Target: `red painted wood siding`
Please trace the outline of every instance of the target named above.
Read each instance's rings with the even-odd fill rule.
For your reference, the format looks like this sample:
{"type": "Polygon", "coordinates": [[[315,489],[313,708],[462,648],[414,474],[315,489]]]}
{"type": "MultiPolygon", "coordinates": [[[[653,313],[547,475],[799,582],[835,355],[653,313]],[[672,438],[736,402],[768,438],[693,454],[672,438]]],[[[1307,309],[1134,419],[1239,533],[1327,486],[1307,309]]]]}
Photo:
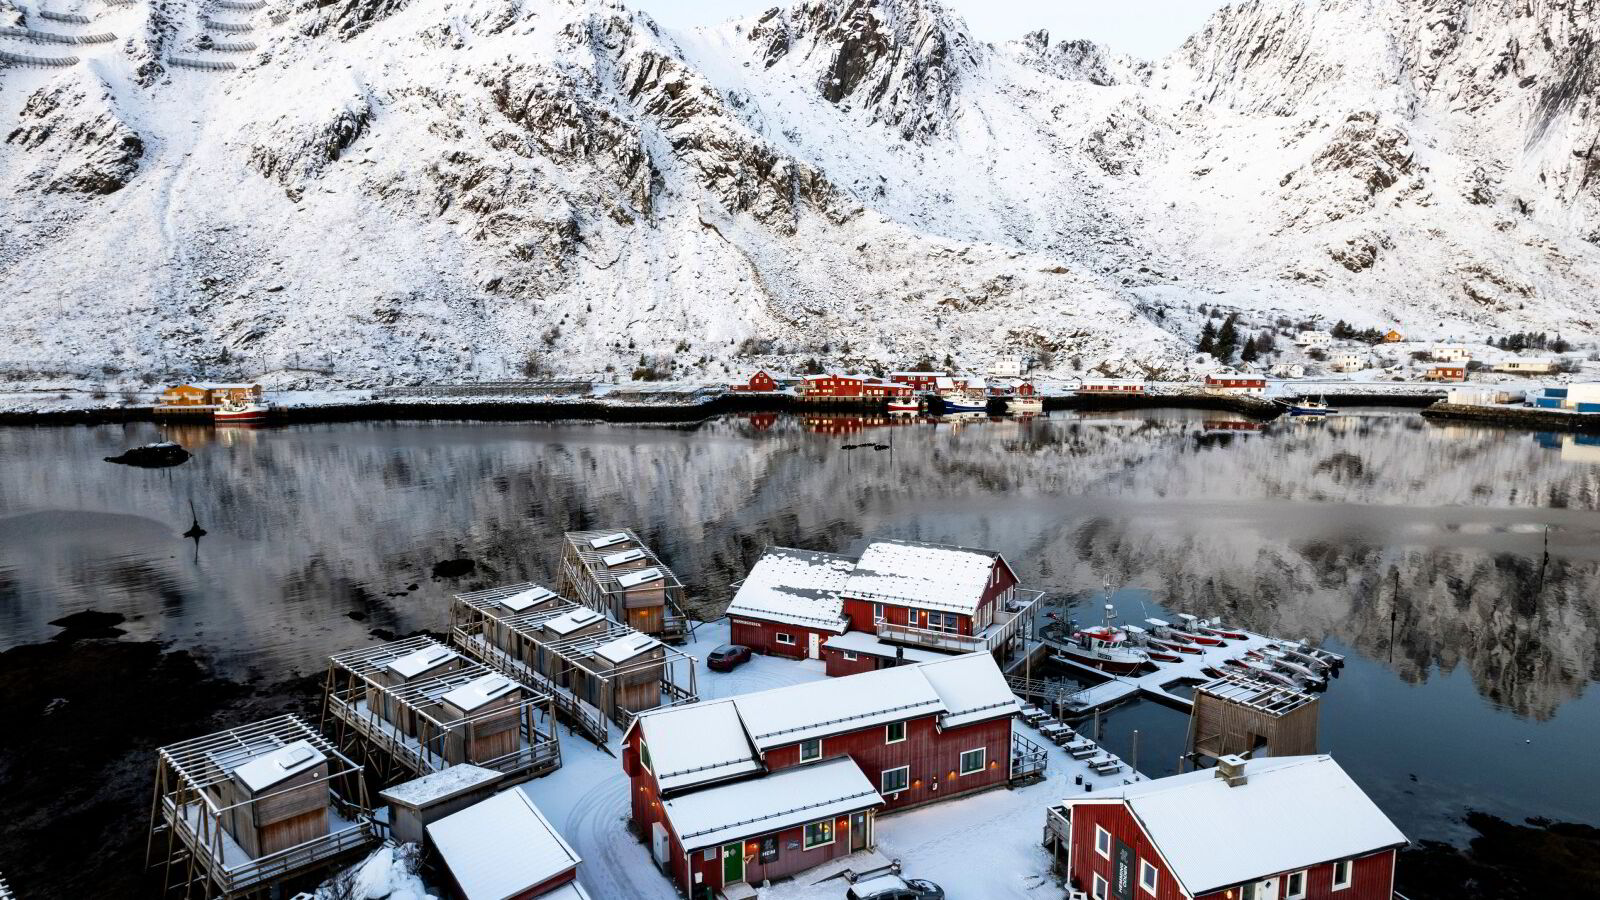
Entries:
{"type": "MultiPolygon", "coordinates": [[[[1305,900],[1393,900],[1393,880],[1394,850],[1387,850],[1355,859],[1352,865],[1352,882],[1350,887],[1336,891],[1332,888],[1333,862],[1312,866],[1307,871],[1305,900]]],[[[1202,895],[1198,900],[1239,900],[1241,890],[1235,888],[1202,895]]],[[[1280,896],[1282,896],[1282,878],[1290,873],[1270,873],[1263,878],[1275,875],[1280,878],[1280,896]]]]}
{"type": "MultiPolygon", "coordinates": [[[[881,601],[873,601],[855,598],[843,598],[844,613],[849,617],[851,630],[876,634],[877,624],[873,615],[873,603],[882,603],[885,621],[891,624],[927,628],[927,610],[881,601]]],[[[977,604],[980,610],[992,604],[1008,590],[1018,584],[1018,579],[998,555],[992,563],[991,574],[977,604]]],[[[972,616],[958,614],[958,634],[969,635],[974,633],[972,616]]]]}
{"type": "Polygon", "coordinates": [[[874,656],[857,653],[855,659],[846,659],[842,650],[824,647],[823,651],[826,675],[833,677],[838,677],[874,671],[879,667],[880,661],[874,656]]]}
{"type": "Polygon", "coordinates": [[[808,658],[810,635],[818,635],[819,646],[836,632],[794,625],[773,623],[741,616],[730,617],[732,643],[744,645],[761,654],[797,659],[808,658]],[[776,636],[781,633],[787,635],[794,641],[793,645],[779,643],[776,636]]]}
{"type": "Polygon", "coordinates": [[[752,375],[747,384],[736,384],[731,387],[736,391],[755,392],[768,392],[775,391],[778,386],[776,381],[764,371],[759,371],[752,375]]]}
{"type": "Polygon", "coordinates": [[[812,396],[853,397],[862,396],[865,383],[865,379],[842,376],[823,376],[804,381],[802,385],[802,393],[812,396]]]}
{"type": "MultiPolygon", "coordinates": [[[[909,788],[892,798],[886,795],[886,810],[897,810],[1007,783],[1012,721],[1008,718],[983,722],[939,732],[933,715],[907,721],[906,740],[891,744],[885,743],[886,726],[877,726],[823,738],[821,760],[849,755],[873,784],[879,787],[883,770],[909,765],[909,788]],[[986,765],[984,771],[967,775],[958,774],[960,754],[981,747],[986,749],[986,765]]],[[[772,771],[800,764],[798,743],[772,748],[765,753],[765,761],[772,771]]]]}
{"type": "Polygon", "coordinates": [[[914,390],[931,390],[936,386],[938,375],[914,375],[898,374],[889,376],[891,381],[907,385],[914,390]]]}
{"type": "MultiPolygon", "coordinates": [[[[835,819],[834,843],[807,850],[803,848],[804,825],[777,833],[779,850],[777,859],[767,864],[760,863],[759,839],[772,833],[753,834],[745,837],[745,882],[758,885],[765,879],[777,879],[810,869],[827,861],[848,855],[850,843],[849,816],[840,816],[835,819]],[[797,845],[791,849],[791,840],[797,845]]],[[[675,870],[687,869],[687,880],[680,879],[680,886],[692,892],[695,874],[701,875],[701,885],[709,885],[718,892],[724,888],[722,852],[718,847],[712,860],[707,860],[704,848],[691,852],[685,860],[679,845],[674,839],[675,870]]]]}

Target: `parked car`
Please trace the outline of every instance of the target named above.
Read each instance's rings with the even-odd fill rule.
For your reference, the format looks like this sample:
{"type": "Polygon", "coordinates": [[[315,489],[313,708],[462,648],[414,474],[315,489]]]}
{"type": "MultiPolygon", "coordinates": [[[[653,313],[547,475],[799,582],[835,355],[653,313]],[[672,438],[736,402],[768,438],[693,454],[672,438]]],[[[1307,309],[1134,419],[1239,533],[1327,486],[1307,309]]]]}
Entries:
{"type": "Polygon", "coordinates": [[[752,655],[751,648],[742,645],[731,644],[718,647],[709,654],[706,659],[707,667],[714,671],[728,672],[750,660],[752,655]]]}
{"type": "Polygon", "coordinates": [[[847,892],[847,900],[944,900],[945,892],[937,884],[921,879],[905,879],[893,874],[885,874],[857,881],[847,892]]]}

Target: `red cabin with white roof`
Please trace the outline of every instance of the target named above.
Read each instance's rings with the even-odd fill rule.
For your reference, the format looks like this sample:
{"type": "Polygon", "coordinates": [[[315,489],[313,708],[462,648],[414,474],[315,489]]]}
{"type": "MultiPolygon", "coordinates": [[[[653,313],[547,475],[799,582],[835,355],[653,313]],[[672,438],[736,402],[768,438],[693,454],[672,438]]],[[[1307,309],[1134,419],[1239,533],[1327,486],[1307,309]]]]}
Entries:
{"type": "Polygon", "coordinates": [[[758,371],[745,383],[731,385],[731,389],[736,392],[775,392],[780,388],[776,379],[764,371],[758,371]]]}
{"type": "Polygon", "coordinates": [[[994,551],[897,540],[870,543],[839,593],[851,629],[894,638],[895,632],[912,629],[970,636],[980,634],[995,621],[997,611],[1013,598],[1019,579],[998,551],[994,551]]]}
{"type": "Polygon", "coordinates": [[[651,711],[638,716],[623,738],[622,766],[630,778],[633,824],[659,863],[686,894],[787,876],[872,845],[876,811],[899,809],[1008,784],[1013,720],[1019,706],[991,655],[975,653],[836,679],[825,679],[757,693],[651,711]]]}
{"type": "Polygon", "coordinates": [[[1075,392],[1087,396],[1106,395],[1121,396],[1130,395],[1143,395],[1145,391],[1145,381],[1133,379],[1083,379],[1075,392]]]}
{"type": "Polygon", "coordinates": [[[869,379],[865,376],[830,374],[804,376],[800,386],[801,397],[814,398],[836,398],[847,397],[851,398],[864,396],[865,387],[869,379]]]}
{"type": "Polygon", "coordinates": [[[917,392],[925,392],[934,390],[938,379],[947,376],[945,372],[922,371],[907,371],[903,372],[892,372],[888,377],[891,382],[907,385],[917,392]]]}
{"type": "Polygon", "coordinates": [[[1216,769],[1203,769],[1065,800],[1070,830],[1068,882],[1095,900],[1129,897],[1168,900],[1393,900],[1395,852],[1408,840],[1328,755],[1256,758],[1222,757],[1216,769]]]}
{"type": "Polygon", "coordinates": [[[1266,388],[1266,379],[1260,375],[1232,373],[1214,373],[1206,376],[1205,385],[1207,391],[1254,396],[1264,395],[1266,388]]]}
{"type": "Polygon", "coordinates": [[[748,646],[759,653],[796,658],[822,659],[822,648],[827,639],[849,630],[838,595],[854,566],[854,560],[833,554],[787,548],[771,548],[759,559],[742,582],[738,583],[736,594],[728,609],[732,642],[748,646]]]}

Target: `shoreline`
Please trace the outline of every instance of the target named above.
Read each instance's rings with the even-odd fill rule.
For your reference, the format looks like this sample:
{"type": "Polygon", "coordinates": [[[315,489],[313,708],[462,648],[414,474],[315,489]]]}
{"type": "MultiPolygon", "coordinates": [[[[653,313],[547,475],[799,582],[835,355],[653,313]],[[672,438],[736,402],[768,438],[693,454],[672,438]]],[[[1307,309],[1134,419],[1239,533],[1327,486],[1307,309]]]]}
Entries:
{"type": "Polygon", "coordinates": [[[1457,422],[1519,430],[1582,433],[1600,433],[1600,414],[1580,413],[1521,407],[1492,407],[1457,405],[1440,403],[1422,410],[1421,415],[1430,421],[1448,424],[1457,422]]]}

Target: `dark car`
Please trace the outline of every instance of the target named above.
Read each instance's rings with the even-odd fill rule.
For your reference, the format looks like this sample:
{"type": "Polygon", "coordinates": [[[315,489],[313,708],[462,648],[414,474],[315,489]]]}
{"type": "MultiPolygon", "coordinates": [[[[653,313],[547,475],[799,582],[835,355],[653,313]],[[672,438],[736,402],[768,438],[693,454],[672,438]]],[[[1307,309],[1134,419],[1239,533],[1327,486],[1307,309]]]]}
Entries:
{"type": "Polygon", "coordinates": [[[896,875],[888,874],[858,881],[848,891],[846,897],[850,900],[944,900],[945,894],[942,888],[931,882],[921,879],[903,879],[896,875]]]}
{"type": "Polygon", "coordinates": [[[721,646],[710,653],[706,659],[707,667],[714,671],[728,672],[750,660],[752,655],[751,648],[741,645],[730,644],[721,646]]]}

